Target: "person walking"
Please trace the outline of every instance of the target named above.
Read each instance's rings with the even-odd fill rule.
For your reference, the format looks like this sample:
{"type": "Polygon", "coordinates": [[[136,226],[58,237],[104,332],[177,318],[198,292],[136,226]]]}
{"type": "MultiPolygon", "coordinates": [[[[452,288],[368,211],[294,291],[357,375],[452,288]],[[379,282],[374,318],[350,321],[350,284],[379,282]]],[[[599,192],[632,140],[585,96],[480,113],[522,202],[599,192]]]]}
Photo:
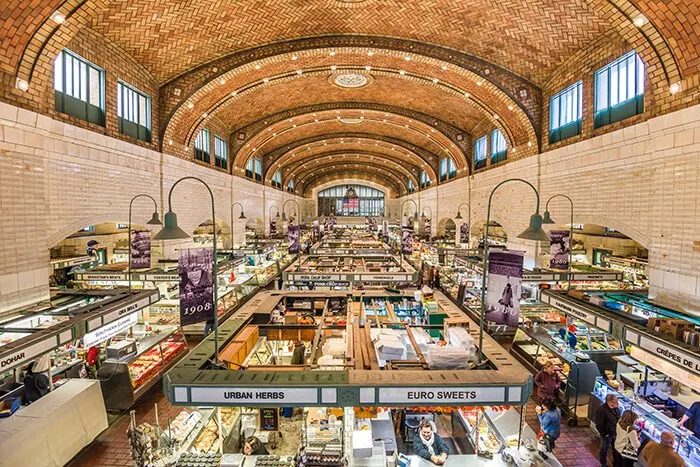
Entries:
{"type": "Polygon", "coordinates": [[[651,441],[645,446],[640,455],[640,463],[647,467],[685,467],[685,462],[682,457],[675,452],[675,435],[671,432],[666,431],[661,434],[661,443],[651,441]]]}
{"type": "Polygon", "coordinates": [[[547,400],[557,401],[559,399],[560,379],[557,373],[555,372],[553,363],[551,361],[547,361],[544,365],[543,369],[536,374],[534,382],[537,389],[538,403],[541,405],[547,400]]]}
{"type": "Polygon", "coordinates": [[[601,467],[607,467],[607,456],[609,448],[615,442],[616,434],[616,427],[620,418],[619,409],[619,403],[617,397],[613,394],[608,394],[605,399],[605,403],[598,408],[595,415],[595,425],[597,430],[601,437],[599,455],[599,459],[601,467]]]}
{"type": "Polygon", "coordinates": [[[552,452],[555,447],[555,441],[560,437],[561,431],[561,415],[559,410],[556,405],[550,398],[544,401],[543,407],[537,405],[536,410],[542,432],[544,432],[544,440],[547,452],[552,452]]]}
{"type": "Polygon", "coordinates": [[[638,456],[637,451],[641,445],[638,432],[634,426],[638,416],[633,410],[625,410],[616,426],[616,438],[613,447],[613,453],[614,467],[633,467],[638,456]]]}

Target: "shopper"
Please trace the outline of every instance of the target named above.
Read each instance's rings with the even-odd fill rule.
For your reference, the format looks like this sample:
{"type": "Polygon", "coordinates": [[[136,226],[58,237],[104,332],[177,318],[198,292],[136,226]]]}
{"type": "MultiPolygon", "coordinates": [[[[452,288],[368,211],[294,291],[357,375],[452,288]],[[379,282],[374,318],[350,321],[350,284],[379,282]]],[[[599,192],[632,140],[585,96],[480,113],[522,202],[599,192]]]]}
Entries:
{"type": "Polygon", "coordinates": [[[267,449],[257,437],[252,436],[245,439],[243,447],[243,451],[244,455],[248,456],[253,455],[268,455],[269,453],[267,449]]]}
{"type": "Polygon", "coordinates": [[[214,329],[214,320],[213,318],[206,320],[203,332],[205,339],[214,329]]]}
{"type": "Polygon", "coordinates": [[[560,386],[561,382],[558,374],[557,374],[551,361],[547,361],[544,365],[543,369],[536,374],[534,382],[537,389],[538,401],[540,405],[546,400],[559,401],[560,386]]]}
{"type": "Polygon", "coordinates": [[[301,341],[297,341],[295,344],[292,355],[290,365],[303,365],[305,360],[305,346],[301,341]]]}
{"type": "Polygon", "coordinates": [[[633,410],[626,410],[622,415],[616,427],[616,438],[613,447],[613,455],[614,467],[633,467],[638,457],[637,452],[640,446],[640,440],[639,435],[634,425],[638,416],[633,410]]]}
{"type": "Polygon", "coordinates": [[[673,433],[666,431],[661,434],[661,443],[656,443],[655,441],[651,441],[645,446],[640,455],[640,463],[647,467],[684,467],[685,463],[682,457],[677,454],[674,449],[675,437],[673,433]]]}
{"type": "Polygon", "coordinates": [[[100,351],[99,347],[95,346],[91,346],[88,350],[87,357],[87,365],[91,373],[90,377],[96,378],[97,372],[99,368],[98,363],[99,365],[99,359],[100,351]]]}
{"type": "Polygon", "coordinates": [[[555,447],[555,441],[560,437],[561,431],[561,415],[559,410],[556,405],[550,398],[544,401],[544,407],[537,405],[536,410],[540,424],[541,430],[544,434],[544,440],[547,452],[552,452],[555,447]]]}
{"type": "Polygon", "coordinates": [[[49,362],[49,356],[48,354],[36,361],[37,362],[32,362],[28,365],[24,379],[24,393],[27,404],[31,404],[45,395],[50,391],[50,381],[47,374],[49,362]]]}
{"type": "Polygon", "coordinates": [[[607,456],[609,448],[615,442],[616,434],[616,427],[620,418],[618,406],[619,404],[617,397],[613,394],[608,394],[605,399],[605,403],[598,408],[595,415],[595,422],[596,428],[600,435],[601,439],[599,454],[599,460],[602,467],[607,467],[607,456]]]}
{"type": "Polygon", "coordinates": [[[415,454],[438,465],[443,465],[446,461],[449,453],[449,449],[446,443],[434,432],[432,423],[428,420],[423,419],[419,426],[419,436],[414,437],[413,443],[413,447],[415,454]]]}
{"type": "Polygon", "coordinates": [[[700,437],[700,401],[695,401],[689,409],[683,416],[679,422],[678,425],[682,427],[689,419],[692,419],[692,423],[686,426],[693,432],[695,437],[700,437]]]}

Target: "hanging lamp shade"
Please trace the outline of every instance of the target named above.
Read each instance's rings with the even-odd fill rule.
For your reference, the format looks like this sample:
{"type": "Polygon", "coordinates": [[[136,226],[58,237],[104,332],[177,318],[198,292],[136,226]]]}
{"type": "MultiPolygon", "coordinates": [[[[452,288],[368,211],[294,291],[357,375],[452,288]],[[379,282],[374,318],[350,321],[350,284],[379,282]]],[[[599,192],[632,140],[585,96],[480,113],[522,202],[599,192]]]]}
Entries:
{"type": "Polygon", "coordinates": [[[185,239],[191,237],[178,226],[177,219],[177,215],[171,211],[167,212],[164,218],[165,224],[163,228],[153,237],[156,240],[162,240],[185,239]]]}
{"type": "Polygon", "coordinates": [[[455,217],[455,219],[460,220],[462,219],[461,213],[459,210],[457,214],[455,217]]]}
{"type": "Polygon", "coordinates": [[[239,217],[239,219],[247,219],[243,211],[242,211],[239,217]]]}
{"type": "Polygon", "coordinates": [[[550,215],[549,211],[545,211],[544,214],[542,222],[544,224],[555,224],[550,215]]]}
{"type": "Polygon", "coordinates": [[[531,216],[530,221],[529,227],[517,236],[517,238],[539,241],[549,241],[550,239],[548,235],[542,228],[542,217],[537,212],[531,216]]]}
{"type": "Polygon", "coordinates": [[[159,218],[159,216],[157,212],[155,212],[152,214],[152,218],[146,223],[149,225],[162,225],[162,223],[159,218]]]}

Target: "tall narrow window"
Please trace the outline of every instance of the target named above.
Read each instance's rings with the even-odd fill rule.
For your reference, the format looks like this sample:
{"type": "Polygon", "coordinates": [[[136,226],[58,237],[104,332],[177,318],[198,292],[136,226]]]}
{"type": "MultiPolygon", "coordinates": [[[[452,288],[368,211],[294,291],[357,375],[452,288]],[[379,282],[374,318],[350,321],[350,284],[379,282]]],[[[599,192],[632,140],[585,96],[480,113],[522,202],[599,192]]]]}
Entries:
{"type": "Polygon", "coordinates": [[[254,158],[254,170],[255,180],[258,181],[262,182],[262,172],[263,174],[262,165],[262,160],[258,158],[254,158]]]}
{"type": "Polygon", "coordinates": [[[485,135],[476,140],[474,143],[474,169],[482,168],[486,166],[487,146],[487,136],[485,135]]]}
{"type": "Polygon", "coordinates": [[[550,98],[550,119],[549,140],[551,144],[571,137],[581,133],[582,123],[582,80],[569,87],[550,98]]]}
{"type": "Polygon", "coordinates": [[[430,177],[426,171],[422,171],[420,179],[420,187],[421,189],[429,187],[431,183],[430,177]]]}
{"type": "Polygon", "coordinates": [[[54,74],[55,110],[105,127],[104,71],[104,70],[64,48],[57,56],[54,63],[54,74]]]}
{"type": "Polygon", "coordinates": [[[408,189],[408,193],[414,193],[416,190],[416,188],[414,184],[411,179],[408,179],[407,185],[408,189]]]}
{"type": "Polygon", "coordinates": [[[148,95],[121,81],[118,81],[117,88],[117,101],[118,123],[119,132],[147,142],[151,142],[151,99],[148,95]]]}
{"type": "Polygon", "coordinates": [[[208,129],[202,129],[196,137],[194,146],[195,150],[195,159],[208,163],[210,163],[210,137],[208,129]]]}
{"type": "Polygon", "coordinates": [[[245,176],[258,181],[262,181],[262,160],[255,157],[251,157],[248,161],[246,167],[245,176]]]}
{"type": "Polygon", "coordinates": [[[215,149],[214,153],[215,157],[215,166],[223,169],[227,169],[228,165],[227,152],[227,142],[222,138],[216,135],[214,137],[215,149]]]}
{"type": "Polygon", "coordinates": [[[597,71],[595,75],[595,104],[594,127],[596,128],[628,118],[644,112],[644,96],[645,66],[637,52],[633,51],[597,71]]]}
{"type": "Polygon", "coordinates": [[[456,165],[451,157],[447,157],[440,160],[440,183],[456,177],[457,172],[456,171],[456,165]]]}
{"type": "Polygon", "coordinates": [[[294,193],[295,189],[295,184],[293,178],[291,181],[290,179],[287,185],[287,191],[291,193],[294,193]]]}
{"type": "Polygon", "coordinates": [[[280,170],[277,170],[273,175],[271,183],[273,187],[281,188],[282,186],[282,176],[280,170]]]}
{"type": "Polygon", "coordinates": [[[491,133],[491,162],[492,164],[506,160],[507,154],[507,144],[503,134],[498,128],[491,133]]]}

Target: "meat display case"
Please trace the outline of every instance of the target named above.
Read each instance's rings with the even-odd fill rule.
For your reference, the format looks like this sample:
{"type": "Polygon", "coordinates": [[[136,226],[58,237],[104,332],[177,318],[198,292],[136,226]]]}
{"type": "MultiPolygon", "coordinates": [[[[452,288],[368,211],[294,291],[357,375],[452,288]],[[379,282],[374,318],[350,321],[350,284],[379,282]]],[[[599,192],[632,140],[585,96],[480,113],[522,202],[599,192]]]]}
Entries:
{"type": "Polygon", "coordinates": [[[108,410],[128,410],[139,397],[159,381],[160,377],[166,372],[186,354],[188,349],[184,333],[180,327],[157,327],[159,331],[146,336],[136,341],[136,352],[119,359],[113,358],[105,360],[98,371],[98,377],[101,381],[101,386],[105,401],[105,405],[108,410]]]}

